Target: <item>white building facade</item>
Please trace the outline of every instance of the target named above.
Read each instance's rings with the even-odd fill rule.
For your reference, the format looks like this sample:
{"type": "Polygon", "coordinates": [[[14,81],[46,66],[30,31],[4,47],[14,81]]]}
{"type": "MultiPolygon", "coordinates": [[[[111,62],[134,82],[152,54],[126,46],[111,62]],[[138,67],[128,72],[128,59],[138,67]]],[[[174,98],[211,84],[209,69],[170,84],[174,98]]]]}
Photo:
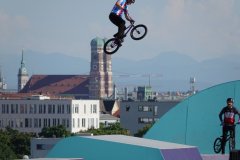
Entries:
{"type": "Polygon", "coordinates": [[[68,131],[75,133],[81,131],[85,131],[91,128],[99,129],[99,116],[100,118],[99,109],[99,100],[83,100],[61,99],[51,99],[47,97],[41,97],[37,98],[22,99],[18,100],[8,99],[0,99],[0,129],[3,129],[8,126],[21,132],[40,133],[43,127],[51,127],[61,125],[65,126],[68,131]]]}

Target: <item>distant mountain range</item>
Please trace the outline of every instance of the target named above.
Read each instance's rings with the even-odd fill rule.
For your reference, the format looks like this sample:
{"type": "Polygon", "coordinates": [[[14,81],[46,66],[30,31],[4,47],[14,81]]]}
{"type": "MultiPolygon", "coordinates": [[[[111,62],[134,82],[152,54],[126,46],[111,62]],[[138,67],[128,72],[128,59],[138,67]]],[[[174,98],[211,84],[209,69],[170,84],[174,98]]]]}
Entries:
{"type": "MultiPolygon", "coordinates": [[[[117,87],[133,87],[141,85],[147,85],[150,83],[154,90],[159,91],[187,91],[190,87],[190,77],[196,77],[196,89],[202,90],[217,84],[240,79],[240,55],[229,55],[214,59],[207,60],[199,62],[184,54],[173,52],[167,52],[160,54],[154,58],[137,61],[126,59],[117,58],[112,55],[112,68],[114,81],[117,87]]],[[[77,57],[73,57],[60,53],[45,54],[32,51],[25,51],[24,59],[29,75],[38,74],[84,74],[88,75],[90,71],[90,61],[77,57]]],[[[17,75],[21,60],[21,56],[1,54],[0,66],[1,66],[4,77],[9,89],[17,89],[17,75]]]]}

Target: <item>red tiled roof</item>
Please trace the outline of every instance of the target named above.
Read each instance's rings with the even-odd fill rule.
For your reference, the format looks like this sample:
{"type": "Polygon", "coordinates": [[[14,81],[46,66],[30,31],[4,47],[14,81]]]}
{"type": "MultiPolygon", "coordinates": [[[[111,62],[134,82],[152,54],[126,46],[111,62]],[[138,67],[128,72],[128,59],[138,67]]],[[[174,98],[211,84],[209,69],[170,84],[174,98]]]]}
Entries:
{"type": "MultiPolygon", "coordinates": [[[[33,96],[36,96],[36,94],[30,93],[6,93],[8,92],[1,93],[0,91],[0,99],[15,99],[13,100],[18,99],[26,99],[33,96]]],[[[44,95],[50,97],[52,99],[57,99],[62,98],[64,97],[52,95],[44,95]]],[[[66,98],[65,96],[64,98],[66,98]]]]}
{"type": "Polygon", "coordinates": [[[27,97],[32,95],[29,93],[0,93],[0,99],[21,99],[27,97]]]}
{"type": "Polygon", "coordinates": [[[33,75],[29,80],[25,86],[20,92],[21,93],[35,93],[40,94],[38,93],[45,94],[55,95],[64,94],[71,94],[79,95],[88,96],[89,92],[89,87],[88,89],[89,83],[89,75],[33,75]]]}

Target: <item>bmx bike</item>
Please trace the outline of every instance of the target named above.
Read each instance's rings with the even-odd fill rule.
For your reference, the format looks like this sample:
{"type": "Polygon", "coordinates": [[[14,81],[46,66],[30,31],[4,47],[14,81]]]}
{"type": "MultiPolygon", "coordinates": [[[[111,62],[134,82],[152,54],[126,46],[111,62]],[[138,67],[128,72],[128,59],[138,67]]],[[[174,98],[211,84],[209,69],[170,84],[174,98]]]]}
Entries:
{"type": "Polygon", "coordinates": [[[122,39],[118,38],[112,38],[106,41],[104,45],[104,52],[107,54],[113,54],[122,46],[123,38],[126,37],[129,32],[130,32],[130,37],[134,40],[140,40],[146,36],[147,32],[147,28],[146,26],[142,24],[134,25],[134,22],[131,22],[129,26],[125,28],[124,34],[122,39]]]}
{"type": "MultiPolygon", "coordinates": [[[[233,135],[233,131],[232,130],[228,132],[226,139],[226,143],[229,142],[229,151],[231,151],[235,149],[235,139],[233,135]]],[[[213,148],[215,153],[220,153],[222,150],[223,136],[219,136],[221,137],[217,137],[214,142],[213,148]]],[[[234,126],[235,128],[236,124],[234,124],[234,126]]]]}

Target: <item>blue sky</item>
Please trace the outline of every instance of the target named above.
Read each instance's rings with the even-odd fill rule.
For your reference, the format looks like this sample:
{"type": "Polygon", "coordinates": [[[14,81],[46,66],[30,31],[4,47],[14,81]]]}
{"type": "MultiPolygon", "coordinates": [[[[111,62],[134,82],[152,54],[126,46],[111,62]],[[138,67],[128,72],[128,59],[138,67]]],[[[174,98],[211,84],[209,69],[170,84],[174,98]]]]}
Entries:
{"type": "MultiPolygon", "coordinates": [[[[140,41],[134,41],[128,38],[126,42],[119,52],[114,56],[123,58],[136,59],[145,59],[154,57],[162,52],[175,51],[185,54],[199,61],[219,57],[231,53],[240,54],[240,9],[240,0],[149,0],[145,1],[139,0],[133,5],[129,6],[130,13],[137,23],[144,23],[149,29],[147,37],[140,41]]],[[[22,49],[38,51],[46,54],[58,52],[73,56],[81,57],[86,59],[90,59],[90,41],[97,36],[110,38],[118,29],[108,20],[108,15],[116,0],[90,1],[72,0],[0,0],[0,54],[13,54],[20,55],[22,49]]]]}

